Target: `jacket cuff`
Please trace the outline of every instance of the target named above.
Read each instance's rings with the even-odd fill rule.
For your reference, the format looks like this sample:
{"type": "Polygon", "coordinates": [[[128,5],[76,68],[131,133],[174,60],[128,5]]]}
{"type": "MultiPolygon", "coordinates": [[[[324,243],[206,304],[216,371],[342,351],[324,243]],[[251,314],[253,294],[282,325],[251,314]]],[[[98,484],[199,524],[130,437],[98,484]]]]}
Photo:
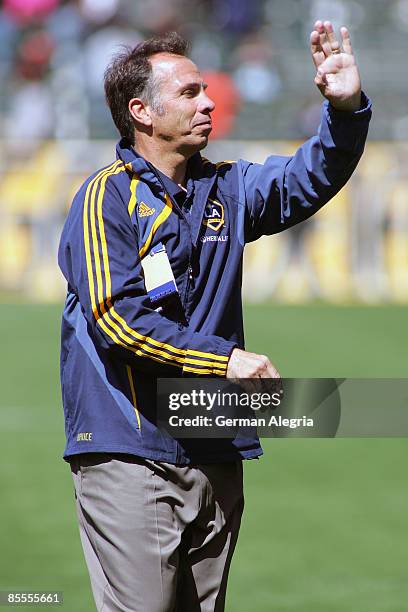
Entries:
{"type": "Polygon", "coordinates": [[[339,119],[357,120],[361,118],[365,119],[371,115],[372,103],[370,99],[362,90],[361,95],[360,108],[356,111],[346,111],[338,110],[334,107],[326,100],[324,104],[330,117],[334,120],[339,119]]]}
{"type": "Polygon", "coordinates": [[[200,352],[200,354],[197,358],[197,350],[187,350],[186,357],[186,361],[183,367],[183,376],[191,376],[191,374],[197,375],[226,377],[227,370],[230,356],[234,348],[238,346],[236,342],[221,340],[215,345],[214,353],[206,353],[200,352]],[[191,366],[192,361],[194,361],[194,370],[191,366]]]}
{"type": "Polygon", "coordinates": [[[236,342],[226,341],[221,342],[217,352],[221,356],[225,356],[229,358],[224,363],[224,372],[220,374],[220,371],[217,367],[217,371],[214,371],[214,375],[220,376],[222,377],[226,377],[227,370],[229,361],[232,351],[236,348],[238,348],[238,344],[236,342]]]}

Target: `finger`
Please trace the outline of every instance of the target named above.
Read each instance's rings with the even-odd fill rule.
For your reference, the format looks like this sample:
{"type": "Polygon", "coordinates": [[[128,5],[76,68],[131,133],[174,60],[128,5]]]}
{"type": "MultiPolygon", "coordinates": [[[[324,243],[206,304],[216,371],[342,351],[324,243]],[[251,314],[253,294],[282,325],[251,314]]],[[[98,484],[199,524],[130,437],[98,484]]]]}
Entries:
{"type": "Polygon", "coordinates": [[[341,56],[335,54],[326,59],[317,69],[316,77],[322,79],[325,83],[327,75],[332,74],[336,74],[342,69],[343,63],[341,56]]]}
{"type": "Polygon", "coordinates": [[[323,63],[326,57],[320,45],[320,40],[319,33],[315,30],[311,32],[310,39],[310,47],[313,61],[316,68],[322,63],[323,63]]]}
{"type": "Polygon", "coordinates": [[[332,53],[331,45],[330,44],[327,38],[326,33],[322,34],[320,34],[320,44],[325,56],[325,58],[329,57],[332,53]]]}
{"type": "Polygon", "coordinates": [[[319,33],[320,47],[321,45],[322,50],[325,55],[325,57],[329,57],[332,53],[332,49],[329,40],[328,40],[325,27],[322,21],[316,21],[315,26],[316,31],[319,33]]]}
{"type": "Polygon", "coordinates": [[[350,36],[348,29],[346,27],[342,27],[340,30],[342,38],[344,52],[350,55],[353,55],[353,53],[350,36]]]}
{"type": "MultiPolygon", "coordinates": [[[[330,61],[332,58],[328,58],[318,69],[314,80],[315,84],[320,88],[325,88],[329,83],[328,76],[337,74],[341,69],[337,63],[330,61]]],[[[333,56],[333,58],[337,56],[333,56]]]]}
{"type": "Polygon", "coordinates": [[[260,372],[259,377],[261,378],[276,379],[280,379],[280,375],[278,371],[273,365],[270,361],[267,366],[260,372]]]}
{"type": "Polygon", "coordinates": [[[314,77],[314,82],[321,91],[323,92],[324,87],[327,85],[327,82],[325,78],[319,74],[316,74],[315,79],[314,77]]]}
{"type": "Polygon", "coordinates": [[[336,36],[332,25],[330,21],[325,21],[324,23],[324,27],[326,34],[328,40],[331,48],[331,52],[332,54],[336,54],[341,52],[341,47],[339,41],[338,41],[336,36]]]}

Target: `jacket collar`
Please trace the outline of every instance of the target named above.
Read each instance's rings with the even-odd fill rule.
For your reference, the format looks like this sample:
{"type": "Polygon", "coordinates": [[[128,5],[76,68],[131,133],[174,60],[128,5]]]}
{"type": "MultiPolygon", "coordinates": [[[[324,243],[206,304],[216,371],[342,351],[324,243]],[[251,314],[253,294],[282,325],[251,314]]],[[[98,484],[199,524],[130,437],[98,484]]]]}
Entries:
{"type": "Polygon", "coordinates": [[[116,155],[117,159],[121,159],[124,163],[133,173],[137,174],[138,178],[151,185],[162,188],[161,184],[157,177],[145,159],[135,151],[130,142],[126,138],[122,138],[116,146],[116,155]]]}
{"type": "MultiPolygon", "coordinates": [[[[187,185],[187,191],[194,194],[191,219],[191,231],[192,241],[195,247],[198,240],[202,220],[209,195],[216,179],[216,166],[207,160],[203,159],[199,152],[191,157],[188,162],[189,170],[189,177],[187,185]]],[[[164,196],[164,188],[162,183],[159,178],[145,158],[138,154],[126,138],[122,138],[116,146],[116,151],[117,159],[121,159],[143,182],[147,183],[154,193],[164,196]]],[[[181,213],[183,212],[177,207],[181,213]]]]}

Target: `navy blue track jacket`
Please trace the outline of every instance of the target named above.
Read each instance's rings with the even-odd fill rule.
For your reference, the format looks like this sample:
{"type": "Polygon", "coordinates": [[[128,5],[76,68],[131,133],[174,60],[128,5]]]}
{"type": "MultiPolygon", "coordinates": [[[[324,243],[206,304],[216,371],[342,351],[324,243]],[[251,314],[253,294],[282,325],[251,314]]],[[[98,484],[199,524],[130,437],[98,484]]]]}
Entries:
{"type": "Polygon", "coordinates": [[[270,156],[262,166],[246,161],[212,163],[196,154],[189,160],[187,189],[192,211],[187,215],[166,191],[160,175],[123,139],[117,146],[117,161],[88,178],[75,197],[63,230],[59,252],[59,264],[68,283],[68,291],[62,322],[61,377],[67,441],[64,457],[84,452],[118,452],[180,464],[215,462],[255,457],[263,453],[258,438],[177,441],[155,428],[157,377],[196,376],[225,376],[229,357],[234,347],[244,348],[241,290],[242,260],[245,243],[282,231],[311,216],[333,197],[351,176],[363,151],[371,112],[370,102],[363,94],[361,110],[353,113],[338,112],[325,101],[319,133],[302,145],[293,157],[270,156]],[[180,297],[158,313],[146,292],[141,260],[159,241],[165,245],[180,297]]]}

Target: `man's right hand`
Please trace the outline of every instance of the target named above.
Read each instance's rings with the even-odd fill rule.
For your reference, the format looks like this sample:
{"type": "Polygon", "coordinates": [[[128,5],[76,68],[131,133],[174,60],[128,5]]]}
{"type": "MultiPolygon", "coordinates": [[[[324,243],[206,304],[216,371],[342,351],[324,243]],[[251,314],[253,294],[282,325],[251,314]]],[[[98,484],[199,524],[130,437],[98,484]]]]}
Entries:
{"type": "Polygon", "coordinates": [[[260,355],[236,348],[232,352],[228,364],[226,377],[232,379],[265,378],[276,379],[280,379],[281,377],[278,371],[266,355],[260,355]]]}
{"type": "Polygon", "coordinates": [[[356,111],[360,109],[361,97],[361,81],[353,53],[349,33],[346,27],[341,27],[342,47],[337,38],[330,21],[319,21],[315,22],[315,28],[312,32],[310,37],[312,57],[317,70],[315,82],[323,96],[327,98],[333,107],[341,111],[356,111]]]}

